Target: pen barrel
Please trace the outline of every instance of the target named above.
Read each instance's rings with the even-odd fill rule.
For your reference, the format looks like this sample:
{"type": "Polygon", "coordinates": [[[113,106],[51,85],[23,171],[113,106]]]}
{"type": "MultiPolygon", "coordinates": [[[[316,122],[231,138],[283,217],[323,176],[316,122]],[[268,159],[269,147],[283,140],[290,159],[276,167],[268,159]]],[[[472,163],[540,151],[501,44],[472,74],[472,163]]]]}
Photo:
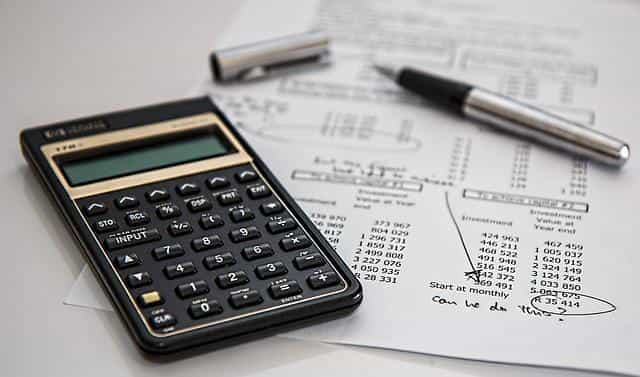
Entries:
{"type": "Polygon", "coordinates": [[[466,96],[462,110],[465,115],[505,131],[525,137],[555,148],[560,149],[610,165],[621,166],[628,160],[630,153],[630,147],[622,141],[577,123],[562,118],[531,106],[480,88],[473,88],[466,96]]]}

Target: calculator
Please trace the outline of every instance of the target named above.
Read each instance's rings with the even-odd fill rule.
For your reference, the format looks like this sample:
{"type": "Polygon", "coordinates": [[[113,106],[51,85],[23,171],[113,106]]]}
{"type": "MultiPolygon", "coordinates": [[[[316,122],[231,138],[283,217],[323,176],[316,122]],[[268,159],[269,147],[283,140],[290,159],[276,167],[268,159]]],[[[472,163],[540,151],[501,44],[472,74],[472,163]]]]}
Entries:
{"type": "Polygon", "coordinates": [[[345,264],[250,146],[209,98],[203,97],[107,114],[24,130],[20,136],[23,153],[52,197],[85,254],[90,265],[139,346],[150,353],[168,353],[200,345],[222,346],[346,314],[354,310],[362,300],[361,285],[345,264]]]}

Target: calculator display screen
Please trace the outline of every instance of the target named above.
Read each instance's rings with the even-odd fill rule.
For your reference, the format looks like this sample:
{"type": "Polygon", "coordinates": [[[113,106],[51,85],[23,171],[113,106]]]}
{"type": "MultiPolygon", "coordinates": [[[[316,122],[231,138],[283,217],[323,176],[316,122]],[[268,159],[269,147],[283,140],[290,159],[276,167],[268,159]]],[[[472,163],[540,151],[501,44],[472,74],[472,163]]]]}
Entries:
{"type": "Polygon", "coordinates": [[[204,159],[227,154],[233,151],[226,140],[216,133],[212,132],[204,134],[198,134],[169,141],[163,141],[145,145],[140,145],[122,150],[105,153],[95,156],[63,162],[59,164],[70,185],[74,186],[86,184],[108,179],[151,170],[204,159]]]}

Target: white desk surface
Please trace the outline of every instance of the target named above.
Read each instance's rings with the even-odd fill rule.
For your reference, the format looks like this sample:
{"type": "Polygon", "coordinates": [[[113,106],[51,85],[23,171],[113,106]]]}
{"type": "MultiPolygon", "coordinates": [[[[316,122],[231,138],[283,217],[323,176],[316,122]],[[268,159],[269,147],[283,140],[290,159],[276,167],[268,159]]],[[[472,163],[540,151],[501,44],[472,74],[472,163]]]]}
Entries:
{"type": "Polygon", "coordinates": [[[0,1],[0,33],[2,37],[0,59],[0,143],[3,156],[0,166],[0,210],[3,259],[0,263],[0,293],[3,300],[0,311],[0,374],[7,376],[146,376],[234,375],[238,377],[257,373],[265,375],[336,375],[361,373],[378,376],[396,373],[426,376],[432,367],[479,376],[583,376],[589,373],[518,366],[510,366],[359,347],[338,346],[274,337],[169,363],[158,363],[145,358],[136,348],[117,316],[112,313],[63,305],[62,301],[85,262],[70,235],[25,162],[18,147],[18,132],[23,128],[98,113],[180,98],[208,70],[207,57],[214,40],[242,5],[242,1],[80,1],[51,2],[17,1],[0,1]]]}

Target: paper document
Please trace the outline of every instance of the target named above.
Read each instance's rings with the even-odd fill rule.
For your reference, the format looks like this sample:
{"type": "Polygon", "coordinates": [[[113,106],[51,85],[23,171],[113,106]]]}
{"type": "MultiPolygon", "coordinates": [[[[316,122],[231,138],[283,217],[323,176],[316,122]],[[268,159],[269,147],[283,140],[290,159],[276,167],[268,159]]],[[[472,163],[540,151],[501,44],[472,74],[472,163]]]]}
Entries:
{"type": "Polygon", "coordinates": [[[317,27],[327,28],[332,36],[333,66],[257,82],[218,86],[205,77],[196,92],[209,94],[240,129],[364,284],[364,303],[352,316],[292,333],[297,337],[491,361],[598,370],[640,375],[640,306],[638,302],[636,270],[640,265],[633,229],[640,229],[640,168],[633,154],[627,167],[616,171],[556,152],[443,112],[406,93],[371,69],[370,60],[405,64],[471,82],[533,104],[623,138],[633,146],[640,145],[637,105],[640,94],[640,49],[640,4],[626,1],[333,1],[315,2],[250,2],[229,30],[222,47],[317,27]]]}

